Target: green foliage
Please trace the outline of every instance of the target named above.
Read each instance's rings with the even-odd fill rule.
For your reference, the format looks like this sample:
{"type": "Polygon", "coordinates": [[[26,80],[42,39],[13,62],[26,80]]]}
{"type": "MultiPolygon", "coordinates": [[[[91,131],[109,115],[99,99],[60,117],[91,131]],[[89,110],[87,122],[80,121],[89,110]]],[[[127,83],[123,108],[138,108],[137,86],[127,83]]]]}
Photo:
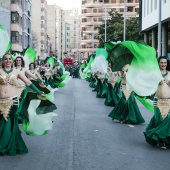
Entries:
{"type": "MultiPolygon", "coordinates": [[[[116,12],[118,11],[110,11],[109,13],[110,19],[108,19],[106,23],[107,29],[107,38],[106,36],[107,41],[123,41],[124,22],[123,14],[116,12]]],[[[137,41],[142,39],[142,37],[139,32],[139,21],[138,17],[133,17],[126,19],[126,40],[128,40],[137,41]]],[[[94,28],[98,30],[98,34],[96,38],[99,40],[99,47],[104,47],[105,33],[105,24],[103,20],[103,24],[97,27],[94,28]]]]}

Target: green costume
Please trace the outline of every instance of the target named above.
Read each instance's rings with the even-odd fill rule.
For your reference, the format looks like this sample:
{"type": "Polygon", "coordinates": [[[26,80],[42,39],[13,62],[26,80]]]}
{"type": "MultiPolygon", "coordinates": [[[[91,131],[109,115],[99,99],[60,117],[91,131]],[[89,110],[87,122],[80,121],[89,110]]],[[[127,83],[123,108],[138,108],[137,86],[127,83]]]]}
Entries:
{"type": "MultiPolygon", "coordinates": [[[[147,127],[144,133],[145,137],[145,138],[147,142],[148,143],[152,145],[156,145],[160,143],[161,142],[165,143],[169,148],[170,146],[170,112],[167,113],[167,116],[163,117],[160,110],[157,105],[158,102],[162,100],[161,99],[155,98],[154,101],[154,114],[150,121],[150,122],[147,127]]],[[[170,99],[166,99],[165,101],[166,103],[162,106],[163,108],[168,105],[167,102],[170,103],[170,99]]]]}
{"type": "MultiPolygon", "coordinates": [[[[7,122],[3,117],[1,113],[0,116],[0,155],[14,155],[18,154],[27,153],[28,151],[28,150],[21,136],[21,132],[19,128],[18,121],[17,117],[16,112],[18,108],[18,99],[17,97],[13,97],[12,99],[13,105],[10,107],[9,116],[7,119],[7,122]]],[[[2,100],[1,98],[0,103],[2,100]]],[[[2,103],[1,104],[2,106],[2,103]]]]}
{"type": "MultiPolygon", "coordinates": [[[[135,92],[131,92],[128,94],[124,92],[122,95],[122,96],[118,103],[111,112],[108,116],[112,118],[113,120],[116,119],[120,121],[125,121],[125,123],[136,124],[144,123],[145,122],[140,112],[137,104],[135,100],[134,93],[135,92]]],[[[121,86],[123,87],[124,86],[125,88],[125,85],[121,86]]]]}
{"type": "Polygon", "coordinates": [[[119,82],[115,83],[114,87],[111,87],[113,86],[109,83],[107,83],[107,89],[106,98],[104,104],[107,106],[114,106],[118,103],[120,99],[122,94],[121,95],[120,88],[120,84],[122,83],[119,82]]]}

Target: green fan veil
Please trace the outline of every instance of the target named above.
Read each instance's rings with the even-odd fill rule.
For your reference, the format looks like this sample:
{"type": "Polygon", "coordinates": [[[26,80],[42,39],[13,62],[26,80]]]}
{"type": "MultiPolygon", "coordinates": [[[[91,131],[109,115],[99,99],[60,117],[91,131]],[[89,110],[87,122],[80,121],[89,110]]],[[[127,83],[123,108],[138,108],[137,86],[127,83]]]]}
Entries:
{"type": "Polygon", "coordinates": [[[102,48],[96,48],[96,56],[92,64],[91,63],[92,72],[95,72],[100,71],[102,73],[107,73],[108,64],[107,57],[108,59],[108,54],[106,50],[102,48]]]}
{"type": "Polygon", "coordinates": [[[6,29],[1,25],[0,26],[0,57],[2,57],[8,50],[9,52],[9,48],[11,48],[10,45],[10,41],[9,36],[6,29]]]}
{"type": "Polygon", "coordinates": [[[155,49],[147,45],[141,43],[137,43],[132,41],[125,41],[121,43],[118,45],[126,47],[130,50],[134,57],[133,58],[130,65],[127,75],[126,80],[127,78],[127,88],[129,88],[133,90],[134,92],[140,96],[148,96],[154,93],[157,89],[159,83],[162,79],[162,77],[158,64],[156,56],[156,52],[155,49]]]}
{"type": "Polygon", "coordinates": [[[25,51],[24,57],[25,65],[26,69],[29,69],[29,64],[33,62],[34,62],[34,61],[36,58],[36,54],[37,52],[33,49],[30,47],[26,49],[28,50],[25,51]]]}

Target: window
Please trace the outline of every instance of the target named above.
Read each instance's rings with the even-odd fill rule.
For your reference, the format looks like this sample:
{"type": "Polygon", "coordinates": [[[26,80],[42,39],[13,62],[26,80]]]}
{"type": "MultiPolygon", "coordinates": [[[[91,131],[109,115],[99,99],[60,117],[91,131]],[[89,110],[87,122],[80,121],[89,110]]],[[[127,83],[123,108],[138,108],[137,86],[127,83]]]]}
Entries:
{"type": "Polygon", "coordinates": [[[129,0],[126,2],[130,3],[133,3],[133,0],[129,0]]]}
{"type": "Polygon", "coordinates": [[[19,23],[19,13],[17,12],[11,12],[11,22],[14,23],[19,23]]]}
{"type": "Polygon", "coordinates": [[[101,12],[102,14],[103,10],[104,9],[98,9],[99,14],[101,12]]]}
{"type": "Polygon", "coordinates": [[[41,28],[41,32],[45,32],[45,29],[43,28],[41,28]]]}
{"type": "Polygon", "coordinates": [[[103,21],[103,18],[98,18],[99,23],[100,22],[103,21]]]}
{"type": "Polygon", "coordinates": [[[127,10],[127,12],[133,12],[133,7],[128,7],[127,10]]]}
{"type": "Polygon", "coordinates": [[[11,31],[11,42],[14,43],[19,43],[20,39],[19,34],[19,32],[15,31],[11,31]]]}

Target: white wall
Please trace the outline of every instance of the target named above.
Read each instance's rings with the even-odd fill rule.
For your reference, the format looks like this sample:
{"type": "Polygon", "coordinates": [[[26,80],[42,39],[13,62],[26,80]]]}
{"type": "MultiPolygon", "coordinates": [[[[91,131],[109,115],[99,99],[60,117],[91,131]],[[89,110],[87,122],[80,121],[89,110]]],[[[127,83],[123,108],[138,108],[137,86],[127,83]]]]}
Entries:
{"type": "MultiPolygon", "coordinates": [[[[159,1],[160,0],[142,0],[142,31],[143,31],[148,28],[153,26],[154,25],[158,23],[158,17],[159,3],[158,5],[159,1]],[[148,5],[149,3],[149,7],[148,9],[148,5]],[[157,5],[156,3],[157,1],[157,5]]],[[[162,2],[162,21],[163,21],[168,18],[170,18],[170,0],[161,0],[162,2]],[[167,1],[166,2],[166,3],[163,2],[167,1]]]]}

